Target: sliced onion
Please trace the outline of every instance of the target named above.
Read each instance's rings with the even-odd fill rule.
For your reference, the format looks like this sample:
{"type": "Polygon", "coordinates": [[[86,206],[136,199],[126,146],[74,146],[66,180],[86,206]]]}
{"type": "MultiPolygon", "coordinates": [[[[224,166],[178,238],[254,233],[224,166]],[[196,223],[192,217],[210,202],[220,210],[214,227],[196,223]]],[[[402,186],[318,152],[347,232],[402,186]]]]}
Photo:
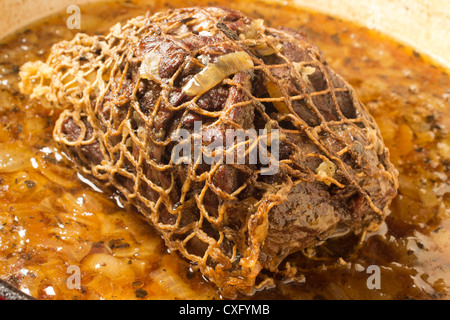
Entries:
{"type": "Polygon", "coordinates": [[[294,66],[301,76],[304,82],[309,82],[308,76],[312,75],[316,70],[315,68],[310,66],[306,66],[300,63],[296,62],[293,63],[294,66]]]}
{"type": "Polygon", "coordinates": [[[260,45],[254,46],[253,48],[259,56],[268,56],[273,54],[277,52],[271,47],[267,45],[263,44],[260,45]]]}
{"type": "Polygon", "coordinates": [[[322,162],[316,170],[316,179],[324,183],[329,186],[333,184],[341,188],[345,187],[335,179],[334,176],[336,172],[337,168],[335,164],[328,160],[323,162],[322,162]]]}
{"type": "Polygon", "coordinates": [[[258,33],[263,33],[264,31],[263,27],[264,23],[264,20],[260,19],[256,19],[251,22],[250,27],[246,30],[243,33],[246,39],[256,39],[258,35],[258,33]]]}
{"type": "Polygon", "coordinates": [[[265,43],[254,46],[252,46],[252,49],[256,52],[258,56],[268,56],[274,54],[278,51],[281,51],[282,47],[283,46],[279,43],[278,42],[275,46],[275,49],[270,46],[266,43],[265,43]]]}
{"type": "Polygon", "coordinates": [[[159,66],[161,59],[161,55],[154,51],[152,51],[146,55],[141,65],[139,70],[141,78],[149,80],[156,80],[161,81],[161,78],[159,74],[159,66]]]}
{"type": "Polygon", "coordinates": [[[4,145],[0,150],[0,173],[5,173],[17,171],[27,169],[30,165],[30,160],[32,156],[29,150],[19,146],[12,144],[4,145]]]}
{"type": "Polygon", "coordinates": [[[134,273],[127,263],[127,260],[121,259],[108,254],[100,253],[96,253],[88,256],[84,259],[82,264],[83,270],[96,274],[98,273],[103,275],[107,277],[112,280],[127,279],[134,279],[135,277],[134,273]]]}
{"type": "Polygon", "coordinates": [[[37,169],[41,172],[42,175],[52,182],[58,185],[62,186],[66,188],[74,188],[79,185],[78,179],[74,179],[75,175],[75,171],[71,168],[68,168],[61,166],[43,163],[40,159],[37,159],[38,164],[39,164],[37,169]]]}
{"type": "Polygon", "coordinates": [[[336,169],[336,165],[333,162],[329,161],[323,161],[316,170],[316,173],[320,175],[331,177],[333,177],[335,173],[336,169]]]}
{"type": "Polygon", "coordinates": [[[244,50],[223,55],[218,57],[215,63],[210,63],[199,73],[195,76],[183,87],[183,91],[189,96],[193,96],[201,94],[212,88],[229,76],[236,73],[248,70],[255,67],[251,58],[244,50]]]}
{"type": "MultiPolygon", "coordinates": [[[[268,81],[265,86],[271,98],[279,98],[283,97],[276,84],[270,81],[268,81]]],[[[284,101],[273,101],[272,103],[273,105],[277,110],[278,111],[283,114],[287,114],[291,112],[289,110],[284,101]]]]}
{"type": "Polygon", "coordinates": [[[152,272],[150,275],[154,282],[163,287],[166,292],[173,298],[182,299],[198,299],[198,293],[191,289],[189,285],[168,266],[164,265],[164,267],[158,269],[152,272]]]}

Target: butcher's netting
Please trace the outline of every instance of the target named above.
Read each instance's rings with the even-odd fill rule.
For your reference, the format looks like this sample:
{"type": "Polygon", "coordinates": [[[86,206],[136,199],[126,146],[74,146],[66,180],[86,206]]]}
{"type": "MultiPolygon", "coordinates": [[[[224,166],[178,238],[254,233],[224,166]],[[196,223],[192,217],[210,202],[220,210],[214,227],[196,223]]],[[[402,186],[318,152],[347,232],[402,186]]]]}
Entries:
{"type": "MultiPolygon", "coordinates": [[[[162,235],[170,250],[177,250],[229,296],[238,290],[250,294],[255,287],[257,276],[264,267],[274,272],[279,269],[280,261],[276,259],[261,261],[261,252],[271,228],[270,211],[287,200],[291,190],[304,183],[319,183],[327,193],[340,195],[359,194],[372,214],[372,223],[360,224],[360,229],[373,228],[383,220],[386,210],[361,182],[364,177],[378,175],[395,182],[377,126],[356,97],[351,87],[329,69],[317,48],[306,41],[303,36],[290,30],[268,28],[259,20],[228,18],[229,11],[201,9],[188,9],[169,11],[132,19],[124,24],[116,24],[105,37],[79,34],[72,40],[55,44],[47,61],[27,63],[21,70],[23,91],[41,100],[44,106],[63,110],[54,130],[54,137],[72,158],[83,173],[93,177],[104,187],[117,189],[124,198],[138,209],[162,235]],[[212,153],[206,146],[228,129],[251,132],[244,142],[236,142],[212,153]],[[191,125],[196,121],[201,124],[201,154],[193,153],[179,162],[172,152],[176,145],[191,144],[186,150],[194,150],[197,134],[191,125]],[[266,147],[268,163],[250,163],[252,149],[266,147]],[[369,170],[364,162],[372,159],[362,156],[367,150],[378,156],[372,160],[378,164],[369,170]],[[183,128],[193,136],[179,138],[183,128]],[[235,162],[239,154],[244,155],[245,163],[235,162]],[[212,162],[206,163],[205,159],[216,156],[212,162]],[[275,145],[279,149],[276,154],[272,152],[275,145]],[[267,168],[276,169],[267,175],[267,168]],[[356,132],[350,140],[349,133],[356,132]]],[[[279,255],[280,259],[315,242],[288,244],[292,250],[279,255]]],[[[333,230],[327,230],[319,236],[325,237],[333,230]]]]}

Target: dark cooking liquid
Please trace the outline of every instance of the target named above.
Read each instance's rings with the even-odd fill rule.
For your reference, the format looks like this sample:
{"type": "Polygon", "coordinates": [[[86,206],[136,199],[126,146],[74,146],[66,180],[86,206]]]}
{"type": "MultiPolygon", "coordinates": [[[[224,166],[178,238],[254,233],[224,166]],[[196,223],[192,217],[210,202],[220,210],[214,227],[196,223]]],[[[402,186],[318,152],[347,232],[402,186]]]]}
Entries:
{"type": "MultiPolygon", "coordinates": [[[[313,299],[450,299],[450,189],[449,180],[450,158],[450,78],[447,71],[425,59],[418,53],[370,30],[320,14],[307,12],[293,7],[242,1],[211,2],[195,1],[195,5],[223,5],[240,10],[254,18],[263,18],[272,26],[283,25],[304,31],[324,52],[330,65],[353,86],[378,123],[394,164],[400,172],[400,193],[391,206],[391,213],[377,233],[370,234],[361,246],[357,247],[358,238],[350,235],[330,240],[314,251],[294,255],[290,260],[304,276],[300,281],[285,283],[280,279],[276,288],[259,292],[252,298],[313,299]],[[380,270],[380,289],[370,287],[372,280],[369,265],[380,270]]],[[[18,93],[18,72],[21,65],[30,60],[44,60],[52,43],[73,37],[78,30],[69,30],[66,25],[68,14],[62,14],[35,25],[0,43],[0,277],[39,299],[204,299],[219,298],[213,285],[207,282],[177,255],[168,253],[158,235],[133,209],[126,210],[112,198],[94,189],[74,171],[69,161],[59,153],[52,139],[52,127],[59,114],[46,110],[18,93]],[[69,281],[73,270],[80,272],[80,288],[69,281]]],[[[106,32],[115,22],[170,7],[163,2],[141,0],[82,6],[81,31],[90,34],[106,32]]],[[[190,1],[170,1],[172,7],[193,6],[190,1]]]]}

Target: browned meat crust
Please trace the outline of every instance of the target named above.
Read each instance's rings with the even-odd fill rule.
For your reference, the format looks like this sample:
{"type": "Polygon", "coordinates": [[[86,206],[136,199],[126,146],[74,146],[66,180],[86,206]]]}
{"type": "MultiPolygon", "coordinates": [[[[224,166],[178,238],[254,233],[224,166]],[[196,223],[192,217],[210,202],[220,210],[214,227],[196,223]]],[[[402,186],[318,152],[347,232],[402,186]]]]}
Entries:
{"type": "MultiPolygon", "coordinates": [[[[307,41],[303,34],[286,28],[270,28],[235,11],[221,8],[188,8],[172,10],[130,20],[124,25],[116,25],[107,36],[78,35],[73,41],[55,44],[47,63],[26,64],[22,69],[22,89],[48,106],[65,109],[56,125],[54,136],[83,173],[93,176],[104,188],[114,187],[128,201],[134,205],[162,235],[170,250],[177,250],[219,287],[224,295],[233,296],[236,292],[253,293],[261,269],[279,273],[283,260],[290,254],[315,245],[343,228],[358,233],[377,228],[386,216],[388,205],[396,194],[397,174],[391,163],[377,126],[350,86],[329,67],[319,49],[307,41]],[[267,175],[261,162],[225,163],[226,151],[214,164],[200,163],[192,155],[189,163],[175,164],[172,155],[175,145],[173,137],[182,129],[194,134],[196,121],[201,121],[201,144],[205,147],[227,137],[226,129],[245,130],[276,129],[279,133],[279,148],[276,173],[267,175]],[[221,57],[241,51],[253,67],[231,72],[205,92],[190,93],[189,84],[208,66],[217,66],[221,57]]],[[[195,134],[189,140],[195,146],[195,134]]]]}

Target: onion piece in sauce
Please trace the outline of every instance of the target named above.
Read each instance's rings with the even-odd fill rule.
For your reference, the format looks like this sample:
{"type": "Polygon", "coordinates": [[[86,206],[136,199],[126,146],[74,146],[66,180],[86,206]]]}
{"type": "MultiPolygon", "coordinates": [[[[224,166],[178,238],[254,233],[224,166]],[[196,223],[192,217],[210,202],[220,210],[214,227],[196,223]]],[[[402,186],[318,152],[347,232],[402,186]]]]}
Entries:
{"type": "MultiPolygon", "coordinates": [[[[265,85],[266,88],[271,98],[276,99],[282,98],[283,96],[279,89],[277,85],[271,81],[268,81],[265,85]]],[[[282,114],[286,114],[290,113],[290,111],[288,107],[285,103],[284,101],[276,100],[272,102],[273,106],[282,114]]]]}

